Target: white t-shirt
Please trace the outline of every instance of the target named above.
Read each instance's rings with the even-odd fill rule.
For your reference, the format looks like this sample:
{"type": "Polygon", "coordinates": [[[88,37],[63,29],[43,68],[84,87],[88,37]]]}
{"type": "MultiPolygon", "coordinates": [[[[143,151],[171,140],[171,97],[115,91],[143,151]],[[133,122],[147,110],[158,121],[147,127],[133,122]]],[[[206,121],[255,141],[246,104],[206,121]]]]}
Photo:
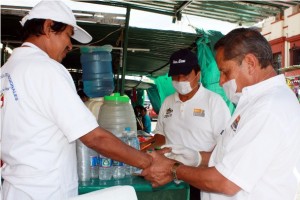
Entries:
{"type": "Polygon", "coordinates": [[[166,144],[181,144],[198,151],[212,151],[221,132],[224,128],[230,118],[230,113],[228,108],[221,96],[208,90],[201,85],[200,87],[193,97],[186,102],[182,102],[179,98],[178,93],[168,96],[163,103],[160,110],[156,128],[154,132],[165,136],[166,144]]]}
{"type": "MultiPolygon", "coordinates": [[[[4,96],[4,101],[1,109],[2,153],[2,158],[6,164],[2,171],[2,175],[5,181],[13,186],[11,191],[20,190],[19,194],[23,193],[36,200],[57,199],[65,199],[69,196],[73,196],[77,194],[78,185],[76,157],[75,140],[97,127],[98,123],[93,115],[83,103],[77,94],[75,86],[71,76],[64,66],[52,59],[43,51],[31,43],[24,43],[22,47],[15,49],[13,53],[5,65],[1,68],[1,92],[4,96]]],[[[8,199],[27,199],[10,193],[8,199]]]]}
{"type": "Polygon", "coordinates": [[[235,196],[229,196],[212,193],[208,196],[200,198],[204,200],[294,200],[297,189],[297,181],[295,173],[297,161],[300,153],[300,106],[293,92],[286,86],[284,75],[280,75],[257,84],[244,88],[242,92],[242,96],[232,117],[229,124],[222,135],[212,154],[210,161],[209,166],[215,166],[220,173],[240,187],[242,189],[235,196]]]}

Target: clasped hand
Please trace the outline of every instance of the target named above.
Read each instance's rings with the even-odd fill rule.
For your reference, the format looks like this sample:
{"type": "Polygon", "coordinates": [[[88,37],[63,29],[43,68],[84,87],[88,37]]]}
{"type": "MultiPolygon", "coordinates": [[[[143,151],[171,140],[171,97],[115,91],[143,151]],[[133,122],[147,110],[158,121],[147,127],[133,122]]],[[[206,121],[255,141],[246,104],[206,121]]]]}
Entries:
{"type": "Polygon", "coordinates": [[[169,148],[164,148],[164,149],[157,151],[150,152],[149,155],[152,156],[152,162],[150,166],[142,171],[141,175],[147,180],[151,182],[153,187],[158,187],[164,185],[169,182],[173,180],[170,170],[175,162],[177,161],[169,159],[163,155],[166,153],[168,153],[172,150],[169,148]]]}
{"type": "Polygon", "coordinates": [[[158,151],[149,153],[152,157],[152,161],[151,166],[143,170],[141,175],[147,180],[151,182],[153,187],[156,187],[164,185],[169,182],[173,180],[172,174],[171,173],[171,169],[174,163],[177,161],[189,166],[199,166],[201,162],[201,157],[200,153],[194,150],[188,148],[182,145],[165,145],[163,149],[158,151]]]}

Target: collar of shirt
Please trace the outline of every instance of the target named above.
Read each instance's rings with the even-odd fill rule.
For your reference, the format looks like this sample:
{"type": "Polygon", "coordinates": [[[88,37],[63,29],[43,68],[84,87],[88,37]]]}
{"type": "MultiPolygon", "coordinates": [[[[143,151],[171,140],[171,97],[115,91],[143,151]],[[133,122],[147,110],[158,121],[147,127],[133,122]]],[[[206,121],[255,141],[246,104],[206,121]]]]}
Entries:
{"type": "Polygon", "coordinates": [[[28,42],[24,42],[21,46],[22,47],[27,47],[25,46],[33,48],[39,51],[45,55],[45,56],[49,57],[49,55],[45,52],[42,50],[37,46],[32,43],[28,42]]]}
{"type": "Polygon", "coordinates": [[[273,87],[281,86],[285,85],[285,79],[284,75],[281,74],[270,78],[256,84],[243,88],[242,93],[242,97],[240,97],[244,99],[246,96],[246,99],[254,98],[263,94],[268,90],[270,90],[270,88],[275,88],[273,87]]]}

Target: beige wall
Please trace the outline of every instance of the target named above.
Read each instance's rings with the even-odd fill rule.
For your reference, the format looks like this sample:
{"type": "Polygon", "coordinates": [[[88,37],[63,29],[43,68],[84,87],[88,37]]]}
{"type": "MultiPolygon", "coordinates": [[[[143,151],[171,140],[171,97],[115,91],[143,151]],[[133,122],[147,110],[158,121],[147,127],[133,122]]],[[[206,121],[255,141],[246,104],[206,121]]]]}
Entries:
{"type": "Polygon", "coordinates": [[[283,66],[285,67],[289,66],[290,60],[289,61],[290,57],[289,54],[290,44],[289,40],[294,38],[298,38],[298,36],[300,41],[300,7],[299,5],[297,6],[291,7],[287,9],[284,11],[284,15],[280,17],[271,17],[265,20],[262,26],[262,30],[261,32],[265,37],[271,44],[279,40],[284,40],[283,44],[285,49],[284,54],[284,61],[283,66]]]}

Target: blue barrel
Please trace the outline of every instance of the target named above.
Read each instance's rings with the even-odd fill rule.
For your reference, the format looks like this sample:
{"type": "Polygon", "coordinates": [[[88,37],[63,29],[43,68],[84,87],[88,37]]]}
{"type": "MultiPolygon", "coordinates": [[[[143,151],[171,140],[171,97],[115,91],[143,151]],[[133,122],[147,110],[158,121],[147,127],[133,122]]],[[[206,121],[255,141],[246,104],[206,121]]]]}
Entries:
{"type": "Polygon", "coordinates": [[[104,47],[81,47],[81,56],[80,58],[82,66],[83,73],[82,77],[83,81],[84,91],[88,96],[93,98],[98,97],[103,97],[111,94],[114,90],[114,85],[112,69],[112,59],[111,52],[112,48],[107,47],[103,46],[104,47]]]}

